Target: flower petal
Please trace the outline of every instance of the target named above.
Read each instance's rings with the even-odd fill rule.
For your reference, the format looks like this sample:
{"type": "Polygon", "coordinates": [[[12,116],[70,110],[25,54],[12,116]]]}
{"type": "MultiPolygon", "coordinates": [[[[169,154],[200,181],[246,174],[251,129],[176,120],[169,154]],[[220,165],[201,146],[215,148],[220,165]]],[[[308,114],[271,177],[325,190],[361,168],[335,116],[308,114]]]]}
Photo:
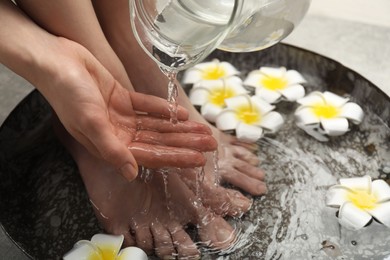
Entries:
{"type": "Polygon", "coordinates": [[[330,136],[337,136],[342,135],[348,131],[349,127],[348,120],[345,118],[322,118],[321,120],[321,124],[327,135],[328,134],[330,136]]]}
{"type": "Polygon", "coordinates": [[[193,84],[198,82],[202,80],[202,71],[198,69],[194,68],[193,68],[186,70],[186,71],[183,76],[182,82],[184,83],[182,84],[193,84]]]}
{"type": "Polygon", "coordinates": [[[239,121],[237,118],[236,114],[233,110],[225,109],[217,116],[216,120],[216,124],[217,128],[223,131],[233,130],[236,129],[237,125],[238,125],[239,121]]]}
{"type": "Polygon", "coordinates": [[[300,106],[295,112],[296,121],[301,124],[306,125],[318,123],[320,122],[319,118],[313,113],[313,109],[309,108],[311,107],[304,106],[300,106]]]}
{"type": "Polygon", "coordinates": [[[261,84],[262,78],[266,77],[263,75],[258,71],[252,71],[246,78],[244,81],[244,85],[250,86],[255,88],[261,86],[261,84]]]}
{"type": "Polygon", "coordinates": [[[320,128],[320,124],[319,123],[307,124],[302,124],[301,122],[297,122],[296,125],[303,130],[309,135],[313,137],[319,141],[324,142],[328,141],[329,139],[325,134],[323,130],[320,128]]]}
{"type": "Polygon", "coordinates": [[[284,89],[279,92],[289,101],[295,101],[305,96],[305,90],[303,86],[298,84],[293,84],[295,85],[291,85],[284,89]]]}
{"type": "Polygon", "coordinates": [[[346,98],[344,98],[331,92],[327,91],[326,90],[323,94],[324,99],[325,97],[326,103],[327,103],[337,107],[340,107],[347,103],[350,100],[346,98]]]}
{"type": "Polygon", "coordinates": [[[280,129],[284,122],[284,120],[281,114],[277,112],[273,111],[271,111],[262,118],[259,124],[261,127],[271,132],[272,133],[274,133],[280,129]]]}
{"type": "Polygon", "coordinates": [[[275,106],[268,103],[261,98],[257,96],[251,96],[250,99],[253,105],[257,107],[261,113],[263,115],[267,114],[275,108],[275,106]]]}
{"type": "Polygon", "coordinates": [[[262,129],[259,127],[243,123],[239,123],[236,129],[236,136],[239,140],[247,142],[255,142],[262,137],[263,133],[262,129]]]}
{"type": "Polygon", "coordinates": [[[303,77],[298,71],[294,70],[288,70],[285,75],[290,85],[293,84],[305,83],[306,81],[303,77]]]}
{"type": "Polygon", "coordinates": [[[201,87],[197,87],[199,88],[194,88],[190,91],[189,98],[192,104],[194,105],[201,106],[208,102],[208,98],[210,94],[210,92],[208,89],[201,87]]]}
{"type": "Polygon", "coordinates": [[[250,104],[251,100],[249,96],[247,95],[239,95],[234,97],[226,99],[225,98],[225,102],[228,108],[233,109],[235,109],[244,105],[246,105],[250,104]]]}
{"type": "Polygon", "coordinates": [[[103,252],[104,252],[104,255],[112,255],[113,258],[115,258],[119,252],[120,249],[122,245],[124,239],[124,235],[115,236],[117,235],[100,234],[96,234],[91,238],[91,242],[96,246],[103,252]]]}
{"type": "Polygon", "coordinates": [[[357,207],[352,203],[348,202],[345,202],[341,207],[338,214],[339,222],[342,226],[344,226],[349,229],[356,230],[363,228],[372,218],[370,214],[363,210],[357,207]]]}
{"type": "Polygon", "coordinates": [[[286,74],[286,68],[282,67],[278,68],[270,67],[262,67],[259,69],[260,73],[265,74],[263,75],[279,78],[284,78],[286,74]]]}
{"type": "MultiPolygon", "coordinates": [[[[382,180],[379,179],[372,182],[372,193],[375,195],[379,202],[384,202],[390,200],[390,186],[383,180],[382,180]]],[[[390,214],[389,217],[390,219],[390,214]]]]}
{"type": "Polygon", "coordinates": [[[348,192],[350,192],[347,188],[340,185],[333,185],[328,191],[326,195],[326,202],[327,206],[335,207],[339,207],[349,200],[347,200],[347,196],[348,192]]]}
{"type": "Polygon", "coordinates": [[[201,107],[201,113],[204,118],[210,122],[212,122],[214,123],[217,117],[223,110],[224,109],[216,105],[209,103],[207,103],[201,107]]]}
{"type": "Polygon", "coordinates": [[[390,227],[390,201],[382,203],[380,203],[373,209],[367,211],[380,222],[388,227],[390,227]]]}
{"type": "Polygon", "coordinates": [[[325,104],[325,100],[321,92],[317,91],[313,91],[315,92],[312,92],[306,96],[302,98],[297,100],[298,103],[304,106],[312,106],[315,104],[325,104]]]}
{"type": "Polygon", "coordinates": [[[63,260],[86,260],[93,259],[91,258],[96,259],[103,260],[103,258],[99,250],[94,244],[89,241],[83,240],[77,242],[73,248],[67,253],[63,256],[63,260]]]}
{"type": "Polygon", "coordinates": [[[255,95],[261,98],[267,102],[270,103],[274,103],[280,100],[281,95],[279,92],[267,89],[268,88],[258,87],[255,91],[255,95]]]}
{"type": "Polygon", "coordinates": [[[342,178],[339,180],[340,184],[341,185],[353,190],[353,189],[366,190],[370,192],[371,192],[371,177],[367,175],[366,175],[362,177],[346,178],[342,178]]]}
{"type": "Polygon", "coordinates": [[[364,116],[364,113],[361,107],[355,103],[349,102],[350,103],[346,103],[341,109],[341,113],[340,116],[345,117],[350,120],[355,124],[360,124],[364,116]]]}
{"type": "Polygon", "coordinates": [[[237,70],[231,63],[224,61],[222,62],[220,62],[219,65],[222,69],[223,68],[226,73],[226,77],[232,76],[235,75],[239,75],[240,73],[241,72],[237,70]]]}
{"type": "Polygon", "coordinates": [[[184,73],[182,81],[185,84],[192,84],[204,79],[203,76],[204,76],[204,72],[208,70],[213,70],[217,68],[222,71],[224,72],[222,78],[230,77],[230,76],[239,74],[239,71],[231,64],[227,62],[219,62],[219,60],[215,59],[211,61],[200,63],[189,69],[184,73]]]}
{"type": "Polygon", "coordinates": [[[148,260],[148,257],[146,253],[141,249],[137,247],[128,247],[121,250],[117,258],[115,259],[120,260],[148,260]]]}
{"type": "Polygon", "coordinates": [[[225,82],[221,79],[217,79],[219,80],[201,80],[197,82],[193,85],[193,88],[200,88],[211,89],[215,87],[223,87],[224,83],[225,82]]]}

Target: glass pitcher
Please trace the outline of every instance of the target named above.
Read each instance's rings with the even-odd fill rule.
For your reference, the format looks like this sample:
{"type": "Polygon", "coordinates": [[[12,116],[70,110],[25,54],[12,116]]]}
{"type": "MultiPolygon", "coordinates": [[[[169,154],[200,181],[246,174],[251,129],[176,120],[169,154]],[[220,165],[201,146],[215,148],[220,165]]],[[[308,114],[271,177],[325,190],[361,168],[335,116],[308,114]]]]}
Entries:
{"type": "Polygon", "coordinates": [[[260,50],[268,47],[278,42],[291,33],[306,13],[310,4],[310,0],[130,0],[130,12],[132,28],[137,40],[149,56],[153,58],[162,69],[177,70],[183,70],[201,61],[216,48],[232,52],[244,52],[260,50]]]}

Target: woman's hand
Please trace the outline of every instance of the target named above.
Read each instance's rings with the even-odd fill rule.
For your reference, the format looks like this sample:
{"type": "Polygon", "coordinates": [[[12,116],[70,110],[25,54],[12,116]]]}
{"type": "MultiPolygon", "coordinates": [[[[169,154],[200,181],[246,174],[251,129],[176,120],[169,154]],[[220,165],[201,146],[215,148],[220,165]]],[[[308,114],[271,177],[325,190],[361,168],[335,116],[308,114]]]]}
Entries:
{"type": "Polygon", "coordinates": [[[57,38],[57,43],[50,48],[57,49],[55,59],[44,66],[46,72],[35,76],[35,84],[49,102],[68,132],[87,148],[94,155],[105,160],[115,166],[129,181],[136,177],[138,164],[149,168],[164,167],[180,167],[184,168],[202,166],[206,163],[202,152],[215,150],[217,145],[208,127],[199,123],[187,121],[188,117],[187,111],[183,107],[178,107],[178,115],[179,123],[173,125],[169,120],[169,113],[167,101],[157,97],[128,91],[122,87],[102,65],[81,45],[63,38],[57,38]]]}

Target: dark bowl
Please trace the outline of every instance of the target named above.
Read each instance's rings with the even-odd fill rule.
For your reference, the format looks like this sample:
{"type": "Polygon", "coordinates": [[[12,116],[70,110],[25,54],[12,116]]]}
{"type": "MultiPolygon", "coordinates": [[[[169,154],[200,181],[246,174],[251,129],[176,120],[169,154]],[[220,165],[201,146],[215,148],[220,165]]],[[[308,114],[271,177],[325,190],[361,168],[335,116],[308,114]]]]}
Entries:
{"type": "MultiPolygon", "coordinates": [[[[326,207],[324,201],[326,191],[329,186],[335,184],[340,177],[369,175],[389,181],[390,177],[384,169],[390,162],[390,99],[383,92],[365,78],[335,61],[309,51],[283,44],[279,44],[264,51],[240,54],[215,51],[208,59],[216,58],[230,62],[242,72],[244,78],[248,72],[261,66],[281,66],[301,72],[308,82],[305,86],[307,91],[318,90],[329,90],[338,94],[348,96],[362,107],[366,114],[363,122],[344,135],[323,143],[316,141],[294,125],[293,114],[296,104],[283,102],[277,105],[277,110],[285,116],[286,123],[278,133],[268,136],[259,142],[259,155],[262,160],[261,167],[267,172],[268,194],[257,198],[250,212],[243,217],[241,221],[230,220],[244,229],[242,243],[230,255],[230,259],[335,259],[349,259],[371,255],[380,259],[390,253],[390,231],[375,221],[370,225],[357,232],[348,231],[338,225],[334,210],[326,207]]],[[[0,220],[3,228],[11,239],[32,259],[60,259],[78,240],[88,239],[94,234],[102,231],[95,217],[76,166],[71,157],[57,139],[51,128],[51,108],[37,91],[33,91],[11,113],[0,129],[0,220]]],[[[216,256],[205,256],[206,260],[216,256]]]]}

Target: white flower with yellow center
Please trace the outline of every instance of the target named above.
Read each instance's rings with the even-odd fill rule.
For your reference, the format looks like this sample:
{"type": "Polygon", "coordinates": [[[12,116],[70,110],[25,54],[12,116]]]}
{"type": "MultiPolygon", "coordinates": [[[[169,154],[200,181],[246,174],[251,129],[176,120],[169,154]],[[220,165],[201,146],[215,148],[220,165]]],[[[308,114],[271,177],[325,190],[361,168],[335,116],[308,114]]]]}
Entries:
{"type": "Polygon", "coordinates": [[[339,208],[338,217],[339,223],[347,228],[354,230],[357,230],[367,225],[371,220],[373,218],[388,227],[390,227],[390,187],[384,180],[376,180],[372,181],[370,176],[365,176],[363,177],[340,179],[340,185],[334,185],[328,190],[326,202],[328,206],[339,208]]]}
{"type": "Polygon", "coordinates": [[[189,69],[185,71],[182,81],[183,84],[193,84],[202,81],[210,81],[224,79],[236,75],[240,73],[233,65],[227,62],[221,62],[217,59],[207,62],[200,63],[189,69]]]}
{"type": "Polygon", "coordinates": [[[242,80],[235,76],[226,79],[210,81],[202,81],[195,84],[194,85],[189,95],[190,100],[194,106],[200,106],[201,113],[205,119],[211,122],[215,122],[216,118],[221,111],[226,107],[225,100],[232,97],[243,94],[247,94],[247,90],[242,86],[242,80]]]}
{"type": "Polygon", "coordinates": [[[110,235],[104,234],[97,234],[92,237],[91,241],[83,240],[79,241],[74,245],[73,249],[66,254],[63,258],[65,260],[147,260],[148,258],[145,252],[139,248],[135,247],[128,247],[120,250],[124,239],[123,235],[119,236],[110,235]]]}
{"type": "Polygon", "coordinates": [[[333,93],[327,91],[323,93],[315,91],[305,97],[296,101],[301,105],[295,112],[296,122],[297,126],[320,141],[328,141],[328,136],[341,136],[349,130],[349,121],[355,124],[361,123],[364,115],[362,108],[355,103],[349,101],[349,99],[341,97],[333,93]]]}
{"type": "Polygon", "coordinates": [[[262,67],[258,70],[255,70],[249,73],[247,77],[244,81],[244,85],[246,85],[255,88],[255,95],[260,97],[269,103],[276,103],[282,100],[295,101],[305,95],[305,89],[301,84],[306,82],[302,75],[298,72],[294,70],[287,70],[283,67],[280,68],[262,67]]]}
{"type": "Polygon", "coordinates": [[[257,96],[239,95],[225,100],[227,107],[217,116],[216,123],[217,128],[223,131],[230,131],[235,130],[237,138],[244,141],[254,142],[263,136],[263,132],[266,131],[273,133],[280,129],[284,121],[282,116],[279,113],[272,111],[275,107],[269,104],[257,96]]]}

